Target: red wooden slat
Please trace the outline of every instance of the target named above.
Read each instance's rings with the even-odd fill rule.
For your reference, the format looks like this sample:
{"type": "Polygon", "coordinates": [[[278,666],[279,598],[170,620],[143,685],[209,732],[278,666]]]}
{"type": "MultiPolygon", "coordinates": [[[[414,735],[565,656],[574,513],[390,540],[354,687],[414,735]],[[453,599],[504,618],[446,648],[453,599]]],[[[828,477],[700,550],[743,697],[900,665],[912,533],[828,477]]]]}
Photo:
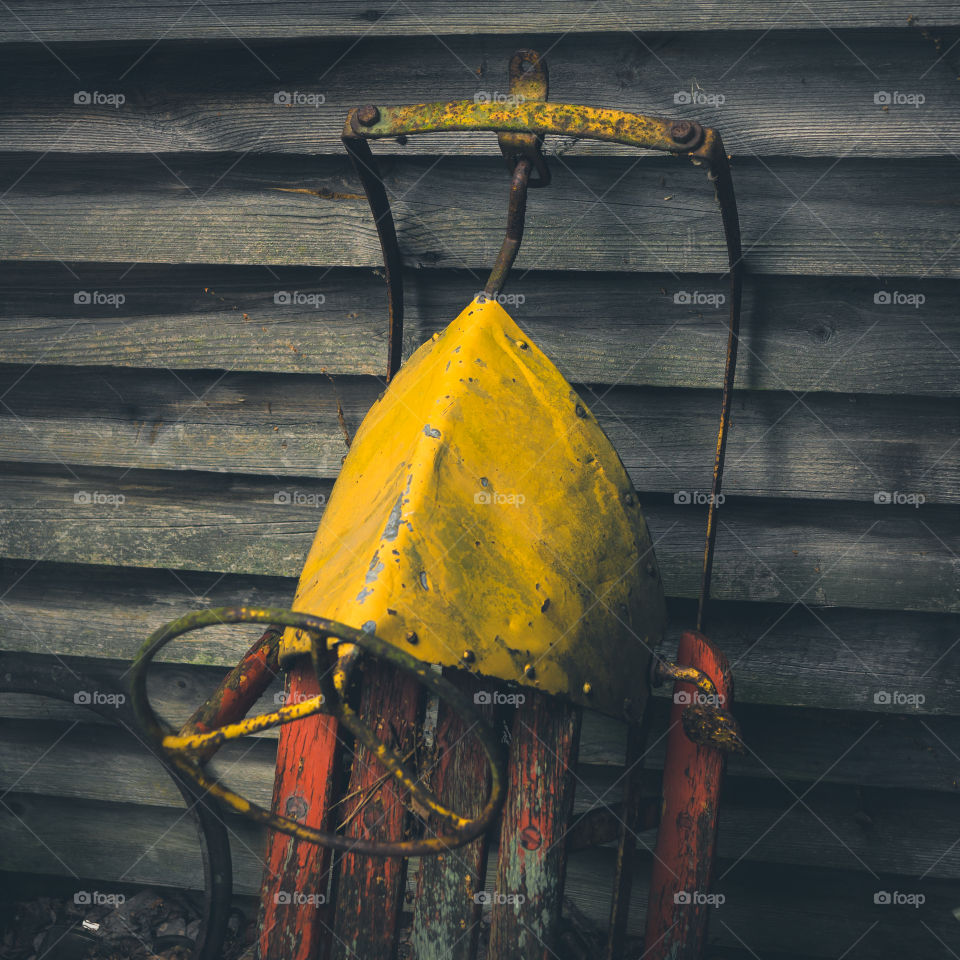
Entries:
{"type": "Polygon", "coordinates": [[[526,702],[518,707],[513,725],[508,774],[508,793],[502,817],[496,890],[492,905],[491,932],[488,956],[500,960],[551,960],[555,958],[566,866],[566,837],[572,814],[581,711],[565,702],[525,690],[526,702]]]}
{"type": "MultiPolygon", "coordinates": [[[[259,960],[316,960],[324,953],[324,941],[329,938],[329,905],[318,901],[327,895],[331,852],[326,848],[294,839],[286,834],[270,831],[262,886],[259,925],[259,960]]],[[[338,745],[336,719],[322,714],[317,714],[300,721],[283,726],[280,732],[272,809],[321,830],[330,828],[326,811],[334,795],[338,745]]],[[[305,663],[290,671],[289,700],[317,695],[319,689],[311,665],[305,663]]]]}
{"type": "MultiPolygon", "coordinates": [[[[336,873],[336,905],[331,953],[333,960],[388,960],[395,955],[397,935],[406,877],[406,860],[402,858],[378,858],[348,854],[341,857],[336,873]]],[[[374,662],[366,665],[359,713],[380,739],[404,754],[413,747],[418,728],[423,689],[416,679],[399,673],[391,665],[374,662]]],[[[362,801],[387,771],[359,744],[355,752],[346,796],[362,791],[360,795],[337,807],[336,822],[351,818],[345,833],[349,836],[389,839],[403,838],[408,814],[400,800],[402,793],[392,776],[383,782],[366,803],[362,801]]]]}
{"type": "MultiPolygon", "coordinates": [[[[695,744],[684,733],[681,718],[686,703],[678,702],[677,693],[685,693],[687,702],[699,692],[692,684],[679,682],[675,685],[663,778],[663,813],[655,850],[646,931],[644,960],[696,960],[701,957],[706,940],[708,904],[702,899],[710,893],[721,782],[725,764],[725,755],[714,747],[695,744]]],[[[677,664],[696,667],[711,676],[726,711],[732,708],[733,684],[727,659],[700,633],[686,630],[681,636],[677,657],[677,664]]]]}

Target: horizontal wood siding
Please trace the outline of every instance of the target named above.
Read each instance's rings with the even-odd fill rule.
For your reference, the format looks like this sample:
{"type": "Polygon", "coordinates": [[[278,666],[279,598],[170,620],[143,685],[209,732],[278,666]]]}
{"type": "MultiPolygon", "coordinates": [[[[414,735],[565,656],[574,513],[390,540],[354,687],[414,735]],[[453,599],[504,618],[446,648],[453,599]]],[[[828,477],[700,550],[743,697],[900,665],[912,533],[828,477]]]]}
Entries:
{"type": "MultiPolygon", "coordinates": [[[[720,823],[716,889],[727,898],[711,919],[711,938],[729,959],[949,957],[957,948],[956,792],[960,787],[960,221],[959,6],[945,2],[599,2],[358,4],[347,0],[185,3],[10,0],[0,21],[0,559],[0,671],[25,656],[118,683],[149,632],[188,610],[238,601],[286,606],[352,435],[385,385],[385,293],[377,234],[339,139],[346,110],[359,104],[471,98],[504,92],[510,53],[527,46],[547,53],[553,99],[699,120],[720,129],[731,156],[746,253],[745,311],[708,632],[731,660],[747,754],[731,758],[720,823]],[[875,904],[881,890],[924,893],[919,910],[875,904]],[[74,102],[81,91],[124,95],[118,107],[74,102]],[[316,107],[276,104],[279,91],[316,94],[316,107]],[[922,104],[877,102],[882,93],[923,96],[922,104]]],[[[711,184],[684,159],[548,136],[553,185],[531,194],[525,241],[509,286],[511,314],[557,364],[604,426],[640,493],[666,586],[671,621],[665,655],[694,620],[705,511],[689,501],[709,489],[725,338],[725,250],[711,184]]],[[[0,698],[0,869],[115,883],[200,884],[197,839],[172,783],[134,738],[76,705],[3,694],[0,698]]],[[[502,238],[508,180],[492,134],[453,134],[377,144],[405,258],[405,356],[449,322],[481,286],[502,238]]],[[[186,719],[260,631],[234,626],[207,631],[167,647],[150,682],[157,709],[174,722],[186,719]]],[[[586,712],[576,768],[575,813],[619,800],[626,733],[621,723],[586,712]]],[[[616,849],[602,844],[570,852],[567,913],[605,927],[616,849]]],[[[276,731],[221,753],[215,768],[260,804],[271,799],[276,731]]],[[[263,831],[230,819],[236,890],[256,895],[265,847],[263,831]]],[[[659,790],[670,691],[654,693],[644,790],[659,790]]],[[[651,859],[642,851],[636,866],[630,933],[642,932],[651,859]]],[[[256,708],[274,707],[278,686],[256,708]]]]}

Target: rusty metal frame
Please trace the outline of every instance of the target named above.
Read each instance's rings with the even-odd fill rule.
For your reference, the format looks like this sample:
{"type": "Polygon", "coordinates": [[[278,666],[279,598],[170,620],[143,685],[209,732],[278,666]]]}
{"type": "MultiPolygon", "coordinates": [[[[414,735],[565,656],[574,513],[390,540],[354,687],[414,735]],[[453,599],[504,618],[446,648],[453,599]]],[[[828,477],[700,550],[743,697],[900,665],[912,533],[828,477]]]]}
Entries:
{"type": "MultiPolygon", "coordinates": [[[[458,688],[422,662],[374,635],[325,618],[285,609],[238,606],[197,611],[162,626],[144,642],[130,670],[131,707],[148,741],[189,783],[241,815],[296,838],[346,852],[385,857],[439,854],[475,839],[492,824],[504,801],[505,779],[501,745],[477,709],[458,688]],[[298,720],[322,711],[331,714],[362,743],[423,808],[437,815],[450,830],[435,837],[411,840],[372,841],[315,829],[252,803],[203,770],[204,765],[224,742],[298,720]],[[198,724],[178,733],[154,712],[147,693],[147,673],[154,658],[170,641],[197,629],[238,622],[290,627],[307,632],[313,640],[311,656],[322,695],[268,713],[198,731],[198,724]],[[484,748],[490,773],[490,789],[485,805],[477,818],[465,818],[450,810],[410,772],[397,752],[384,745],[349,705],[344,697],[348,671],[343,666],[355,662],[357,648],[414,676],[461,715],[484,748]],[[354,649],[332,663],[324,662],[324,654],[342,644],[354,649]]],[[[197,714],[215,717],[224,686],[197,714]]],[[[251,655],[271,642],[265,635],[251,651],[251,655]]]]}
{"type": "Polygon", "coordinates": [[[688,156],[694,163],[706,165],[719,203],[728,257],[730,304],[720,422],[717,437],[696,628],[701,631],[709,598],[716,533],[716,507],[720,493],[739,338],[743,269],[739,220],[729,161],[719,131],[690,120],[672,120],[611,109],[529,100],[515,104],[463,101],[387,107],[368,104],[350,111],[341,138],[366,192],[382,248],[387,288],[389,330],[387,382],[400,367],[402,356],[403,304],[402,261],[389,199],[369,141],[435,132],[492,131],[500,136],[533,135],[540,138],[548,134],[607,142],[688,156]]]}

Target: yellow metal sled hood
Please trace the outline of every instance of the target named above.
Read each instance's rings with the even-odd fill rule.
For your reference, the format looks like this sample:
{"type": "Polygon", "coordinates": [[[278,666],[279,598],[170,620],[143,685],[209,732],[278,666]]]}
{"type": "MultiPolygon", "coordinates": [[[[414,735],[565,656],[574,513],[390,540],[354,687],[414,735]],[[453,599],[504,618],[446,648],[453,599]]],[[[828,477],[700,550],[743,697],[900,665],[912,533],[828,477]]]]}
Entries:
{"type": "MultiPolygon", "coordinates": [[[[299,582],[294,608],[367,630],[421,659],[536,688],[616,716],[641,716],[647,696],[650,651],[660,640],[665,620],[663,591],[651,543],[634,489],[614,448],[585,404],[552,363],[494,300],[472,302],[445,330],[417,350],[368,413],[356,435],[328,503],[299,582]]],[[[309,652],[308,638],[288,629],[280,653],[284,660],[309,652]]]]}

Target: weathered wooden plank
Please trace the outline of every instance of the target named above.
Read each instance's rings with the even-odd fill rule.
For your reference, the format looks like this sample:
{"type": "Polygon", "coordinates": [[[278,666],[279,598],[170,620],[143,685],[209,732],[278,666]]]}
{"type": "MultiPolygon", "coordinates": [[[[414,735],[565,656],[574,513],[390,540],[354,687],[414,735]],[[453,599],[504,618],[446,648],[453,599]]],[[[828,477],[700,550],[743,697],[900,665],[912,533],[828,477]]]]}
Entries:
{"type": "Polygon", "coordinates": [[[9,497],[4,496],[6,541],[0,531],[3,554],[10,557],[28,551],[30,543],[43,559],[80,560],[96,564],[113,563],[122,566],[146,566],[147,555],[155,553],[161,566],[195,569],[228,567],[228,572],[252,572],[293,577],[299,575],[331,485],[310,483],[311,508],[305,512],[304,506],[274,502],[284,487],[238,478],[227,479],[213,475],[152,473],[146,486],[139,485],[139,498],[133,494],[132,476],[82,475],[71,468],[61,474],[46,493],[37,484],[40,474],[33,470],[13,482],[9,497]],[[127,527],[126,544],[97,542],[110,528],[117,534],[127,527]],[[79,527],[76,520],[54,519],[49,510],[79,511],[79,527]],[[183,519],[199,510],[203,517],[198,525],[184,526],[183,519]],[[252,507],[261,520],[236,522],[252,507]],[[223,536],[229,527],[239,536],[239,541],[223,536]],[[117,506],[126,507],[127,524],[117,506]],[[209,513],[213,495],[219,504],[209,513]],[[16,508],[18,502],[23,506],[23,516],[16,508]],[[160,494],[160,502],[148,505],[160,494]],[[102,496],[116,498],[104,502],[102,496]]]}
{"type": "MultiPolygon", "coordinates": [[[[124,467],[267,474],[293,482],[299,477],[336,478],[348,449],[346,433],[353,434],[384,387],[376,378],[276,377],[248,374],[147,372],[130,370],[0,367],[0,460],[124,467]]],[[[725,489],[727,497],[769,497],[874,501],[879,491],[921,494],[925,504],[960,502],[960,461],[951,456],[960,406],[941,399],[852,397],[829,394],[798,398],[793,392],[740,391],[732,403],[736,427],[728,441],[725,489]]],[[[717,421],[717,391],[682,391],[599,386],[579,391],[613,442],[638,489],[692,498],[709,489],[717,421]]]]}
{"type": "MultiPolygon", "coordinates": [[[[960,715],[960,664],[956,614],[818,608],[815,613],[786,605],[723,602],[713,605],[709,622],[711,632],[735,665],[738,701],[870,712],[875,714],[960,715]],[[883,691],[921,695],[914,704],[877,703],[873,697],[883,691]]],[[[263,606],[288,606],[296,583],[291,579],[146,570],[88,568],[70,565],[7,561],[0,577],[0,647],[7,650],[52,655],[132,659],[145,637],[161,625],[193,609],[245,602],[263,606]]],[[[164,649],[162,658],[170,662],[234,666],[252,640],[257,628],[234,625],[190,634],[164,649]]],[[[691,602],[677,601],[670,604],[672,623],[664,653],[673,654],[680,629],[694,622],[695,608],[691,602]]],[[[609,763],[622,763],[622,740],[609,763]]]]}
{"type": "MultiPolygon", "coordinates": [[[[126,803],[145,806],[183,808],[182,797],[170,777],[148,753],[134,735],[112,724],[70,721],[3,719],[0,724],[3,735],[0,768],[4,789],[14,789],[23,794],[36,794],[93,801],[126,803]]],[[[210,768],[254,803],[270,807],[274,775],[277,739],[259,737],[226,744],[217,754],[210,768]]]]}
{"type": "MultiPolygon", "coordinates": [[[[794,782],[822,780],[831,783],[955,792],[960,779],[960,723],[952,717],[805,709],[741,703],[736,710],[753,752],[731,761],[731,775],[743,778],[777,777],[794,782]],[[848,746],[842,763],[836,763],[838,743],[848,746]]],[[[100,730],[83,749],[90,763],[77,754],[57,792],[110,801],[122,793],[137,803],[177,804],[181,800],[160,769],[148,758],[128,757],[115,783],[106,754],[126,750],[124,737],[100,730]]],[[[0,697],[0,713],[4,718],[9,744],[0,747],[4,770],[23,779],[20,790],[43,793],[46,781],[30,766],[64,729],[63,723],[97,724],[97,718],[82,708],[47,700],[7,695],[0,697]],[[20,722],[24,717],[37,726],[35,733],[20,722]]],[[[161,714],[178,723],[211,694],[220,675],[216,670],[159,665],[151,682],[151,697],[161,714]]],[[[585,767],[609,767],[617,777],[624,761],[624,732],[621,723],[588,711],[584,720],[579,759],[585,767]]],[[[251,750],[242,779],[256,803],[268,804],[273,780],[273,746],[246,743],[241,752],[251,750]]],[[[663,766],[663,745],[658,739],[667,730],[666,699],[653,697],[652,746],[645,763],[653,771],[663,766]]],[[[216,760],[215,767],[230,772],[233,748],[224,748],[222,768],[216,760]]],[[[104,662],[94,667],[120,674],[127,665],[104,662]]],[[[254,708],[257,713],[276,707],[269,695],[254,708]]],[[[591,804],[581,796],[577,809],[584,809],[591,804]]],[[[268,730],[261,739],[275,739],[276,733],[268,730]]],[[[585,778],[600,776],[600,772],[582,773],[585,778]]],[[[816,676],[816,664],[812,661],[810,673],[816,676]]]]}
{"type": "MultiPolygon", "coordinates": [[[[66,57],[70,70],[50,71],[48,50],[36,44],[11,51],[0,70],[0,81],[8,95],[0,106],[0,134],[5,150],[82,153],[176,153],[181,152],[344,153],[340,138],[347,109],[365,103],[425,102],[490,97],[507,90],[507,65],[514,50],[525,46],[548,51],[552,101],[591,104],[660,116],[689,117],[722,130],[725,145],[733,154],[842,156],[854,145],[858,156],[946,156],[960,148],[960,121],[952,107],[955,64],[916,29],[857,33],[845,44],[820,32],[801,34],[774,31],[758,42],[754,33],[697,32],[681,38],[666,32],[639,37],[621,26],[609,34],[493,35],[489,31],[447,38],[427,34],[410,46],[391,39],[288,41],[257,44],[259,70],[233,38],[206,46],[200,63],[194,45],[165,42],[144,50],[142,44],[73,48],[66,57]],[[122,94],[122,105],[76,104],[73,97],[79,91],[122,94]],[[884,91],[924,97],[921,104],[875,103],[875,95],[884,91]],[[742,62],[746,50],[750,69],[731,69],[731,62],[742,62]],[[310,100],[295,102],[293,91],[310,100]]],[[[402,147],[390,140],[381,149],[402,154],[499,154],[494,135],[456,133],[414,137],[402,147]]],[[[567,156],[612,152],[594,141],[548,138],[545,150],[567,156]]],[[[582,27],[594,29],[595,11],[582,27]]]]}
{"type": "MultiPolygon", "coordinates": [[[[213,694],[226,672],[223,668],[210,668],[161,663],[152,668],[148,683],[149,696],[157,712],[178,728],[213,694]]],[[[6,693],[0,695],[0,714],[4,717],[62,720],[87,724],[104,722],[83,705],[37,696],[6,693]]],[[[129,682],[130,662],[56,656],[48,659],[51,666],[62,667],[66,662],[78,678],[76,693],[81,699],[94,693],[82,685],[83,677],[103,677],[108,689],[124,689],[129,682]]],[[[281,688],[278,683],[270,687],[253,707],[251,712],[262,713],[276,709],[281,688]]],[[[12,655],[16,662],[28,654],[13,654],[3,650],[0,658],[7,662],[12,655]]],[[[263,736],[276,737],[275,732],[253,735],[256,739],[263,736]]]]}
{"type": "MultiPolygon", "coordinates": [[[[883,715],[834,710],[829,711],[740,703],[736,712],[753,752],[730,759],[730,776],[744,780],[777,778],[794,783],[817,781],[846,785],[955,793],[960,779],[960,722],[951,717],[883,715]]],[[[182,799],[162,770],[120,732],[83,709],[66,706],[55,714],[42,708],[58,702],[5,695],[0,701],[5,736],[0,745],[0,769],[24,791],[113,801],[121,793],[131,803],[176,806],[182,799]],[[72,723],[77,726],[45,763],[37,763],[72,723]]],[[[625,742],[623,724],[587,711],[583,720],[578,776],[597,792],[593,796],[582,791],[575,801],[578,813],[589,808],[623,770],[625,742]]],[[[231,782],[242,783],[246,795],[263,806],[270,802],[274,771],[276,733],[272,731],[252,742],[224,747],[214,766],[231,782]]],[[[175,719],[186,715],[212,691],[217,673],[196,668],[187,671],[160,665],[151,684],[153,700],[162,714],[175,719]]],[[[651,749],[644,762],[648,770],[662,769],[664,756],[663,736],[667,730],[669,701],[655,696],[651,702],[651,749]]],[[[260,713],[275,705],[269,697],[255,708],[260,713]]]]}
{"type": "MultiPolygon", "coordinates": [[[[359,854],[343,854],[337,860],[335,878],[336,902],[329,948],[331,960],[348,960],[355,957],[380,957],[391,960],[395,955],[408,866],[407,859],[396,857],[381,859],[359,854]]],[[[344,801],[330,819],[345,825],[345,835],[386,842],[406,839],[411,818],[404,800],[404,791],[365,745],[353,744],[351,770],[344,801]]],[[[425,691],[412,675],[400,673],[392,664],[374,663],[365,665],[359,711],[380,741],[405,758],[419,749],[417,741],[425,691]]]]}
{"type": "MultiPolygon", "coordinates": [[[[98,884],[114,882],[156,884],[202,889],[203,873],[196,828],[182,809],[147,808],[121,803],[106,803],[9,793],[0,807],[0,846],[3,850],[2,866],[5,870],[73,876],[78,881],[76,890],[111,889],[98,884]]],[[[232,817],[229,821],[235,892],[248,894],[256,892],[262,870],[263,830],[251,822],[232,817]]]]}
{"type": "MultiPolygon", "coordinates": [[[[6,593],[0,611],[0,649],[27,653],[133,660],[146,637],[165,623],[195,609],[245,603],[256,606],[290,608],[297,581],[287,577],[240,577],[129,568],[111,569],[25,563],[7,560],[0,562],[0,593],[6,593]]],[[[159,670],[164,662],[216,666],[220,675],[238,662],[255,637],[257,625],[238,624],[204,629],[184,636],[166,647],[157,658],[159,670]]]]}
{"type": "MultiPolygon", "coordinates": [[[[475,960],[479,937],[482,906],[476,895],[482,891],[487,872],[488,835],[484,834],[468,844],[440,855],[422,858],[416,876],[416,891],[410,940],[413,956],[420,960],[475,960]]],[[[468,817],[480,816],[489,780],[486,757],[477,736],[460,715],[441,700],[438,705],[433,754],[436,766],[429,782],[432,790],[448,808],[468,817]]],[[[469,698],[485,686],[484,679],[460,674],[449,677],[469,698]]],[[[493,707],[489,703],[478,708],[489,722],[493,720],[493,707]]],[[[430,820],[428,829],[437,831],[436,822],[430,820]]]]}
{"type": "MultiPolygon", "coordinates": [[[[736,712],[753,752],[731,759],[730,774],[742,779],[779,779],[790,782],[813,782],[909,789],[954,793],[960,780],[960,721],[953,717],[924,715],[907,707],[872,707],[897,713],[839,711],[840,698],[826,710],[787,708],[741,702],[736,712]],[[838,763],[838,744],[847,745],[838,763]]],[[[50,700],[4,695],[0,702],[7,738],[0,746],[1,768],[17,779],[23,792],[43,792],[50,788],[67,795],[111,800],[121,791],[134,803],[177,805],[182,800],[159,767],[148,756],[139,756],[124,733],[102,725],[100,718],[81,707],[50,700]],[[70,724],[80,724],[80,730],[70,738],[70,757],[57,756],[53,769],[33,766],[70,724]],[[108,760],[113,752],[126,755],[124,762],[108,760]],[[121,780],[112,780],[114,769],[121,780]]],[[[158,663],[150,677],[150,696],[159,712],[177,726],[210,695],[222,675],[222,669],[158,663]]],[[[622,723],[587,711],[579,748],[583,780],[616,779],[624,766],[625,737],[622,723]]],[[[257,803],[268,804],[273,780],[275,746],[264,742],[276,738],[276,731],[265,731],[262,737],[239,746],[228,745],[214,764],[231,780],[238,782],[231,770],[235,758],[244,757],[243,785],[257,803]]],[[[651,699],[651,749],[645,761],[648,770],[662,769],[670,700],[661,695],[651,699]]],[[[79,672],[121,685],[127,662],[57,657],[79,672]]],[[[255,705],[254,713],[275,708],[278,688],[255,705]]],[[[585,795],[577,797],[578,810],[588,809],[595,802],[585,795]]],[[[809,672],[816,682],[817,660],[811,659],[809,672]]]]}
{"type": "MultiPolygon", "coordinates": [[[[172,370],[195,368],[342,375],[383,375],[386,359],[385,291],[381,280],[365,269],[276,268],[272,278],[260,268],[182,265],[73,265],[23,263],[0,280],[0,356],[5,362],[50,365],[104,365],[172,370]],[[124,303],[74,303],[75,293],[123,293],[124,303]],[[275,303],[293,292],[305,295],[300,302],[275,303]]],[[[737,385],[748,389],[957,396],[954,354],[960,353],[960,332],[955,321],[956,285],[942,280],[892,280],[882,284],[870,278],[746,277],[737,385]],[[924,296],[922,305],[874,303],[876,294],[898,289],[924,296]]],[[[725,335],[723,308],[695,303],[694,295],[726,295],[722,284],[715,276],[672,277],[666,274],[534,273],[511,277],[509,291],[526,299],[509,310],[571,382],[715,388],[721,380],[725,335]]],[[[456,316],[473,293],[476,279],[464,271],[405,271],[405,338],[407,355],[456,316]]]]}
{"type": "MultiPolygon", "coordinates": [[[[258,951],[260,960],[314,960],[330,928],[333,909],[327,898],[333,852],[328,849],[276,831],[268,831],[258,918],[258,951]]],[[[337,719],[319,714],[281,729],[270,777],[273,787],[271,800],[263,806],[315,829],[331,831],[331,804],[339,787],[339,763],[341,756],[337,719]]],[[[295,699],[319,695],[320,689],[311,665],[301,664],[290,673],[289,691],[295,699]]]]}
{"type": "MultiPolygon", "coordinates": [[[[795,866],[786,871],[781,864],[741,861],[717,887],[727,897],[716,918],[714,933],[719,944],[748,944],[762,955],[787,942],[798,952],[815,956],[837,956],[867,930],[856,954],[868,960],[887,960],[892,948],[914,957],[919,946],[934,956],[937,943],[931,931],[948,943],[954,935],[955,882],[884,874],[879,880],[864,871],[795,866]],[[924,893],[927,901],[918,909],[873,904],[873,894],[881,890],[924,893]]],[[[4,869],[98,878],[96,889],[107,892],[112,881],[159,883],[196,889],[202,876],[193,828],[179,810],[151,810],[120,804],[105,804],[12,794],[6,798],[0,821],[4,869]],[[104,844],[104,817],[110,818],[111,843],[104,844]]],[[[608,916],[610,879],[612,871],[611,850],[594,849],[571,854],[566,894],[588,919],[603,927],[608,916]]],[[[262,836],[241,823],[232,823],[236,887],[239,893],[252,894],[258,889],[262,836]]],[[[649,857],[638,857],[630,920],[630,932],[636,936],[642,929],[650,865],[649,857]]],[[[732,861],[720,861],[717,873],[724,874],[732,861]]],[[[91,889],[87,880],[76,889],[91,889]]]]}
{"type": "Polygon", "coordinates": [[[504,0],[490,0],[467,8],[430,0],[411,6],[397,3],[378,10],[350,0],[326,0],[310,3],[294,0],[272,3],[241,3],[236,0],[214,0],[199,7],[189,2],[107,3],[94,1],[41,3],[36,0],[13,0],[1,22],[0,42],[64,42],[129,39],[185,39],[359,36],[414,36],[545,31],[616,31],[809,29],[921,25],[944,26],[959,23],[955,5],[945,0],[932,0],[921,5],[892,2],[823,0],[798,7],[784,7],[775,0],[756,0],[731,6],[718,0],[695,0],[683,3],[655,0],[638,7],[627,0],[614,0],[599,7],[586,0],[544,3],[519,11],[504,0]]]}
{"type": "MultiPolygon", "coordinates": [[[[26,260],[380,266],[381,252],[365,200],[346,160],[252,155],[177,156],[159,165],[154,158],[48,156],[26,175],[25,157],[7,153],[0,158],[0,181],[15,182],[0,213],[0,259],[26,260]]],[[[954,277],[960,272],[956,258],[948,255],[960,227],[956,213],[960,184],[942,175],[942,164],[934,159],[897,160],[776,158],[766,161],[744,157],[736,162],[734,172],[748,271],[755,274],[954,277]]],[[[701,173],[681,157],[572,159],[556,169],[551,187],[530,203],[528,227],[515,269],[724,272],[727,259],[714,195],[701,173]]],[[[385,185],[393,201],[399,241],[407,265],[471,268],[479,287],[502,242],[507,189],[502,163],[494,158],[392,159],[384,165],[385,185]]]]}
{"type": "MultiPolygon", "coordinates": [[[[834,705],[860,711],[886,713],[899,703],[902,712],[946,713],[958,692],[958,621],[956,617],[901,619],[874,621],[872,627],[850,609],[814,609],[808,596],[789,609],[760,603],[737,606],[737,610],[717,611],[706,621],[712,639],[729,657],[736,677],[738,702],[762,702],[829,708],[834,705]]],[[[676,650],[677,630],[695,619],[690,609],[676,618],[665,652],[669,656],[676,650]]],[[[874,552],[876,563],[885,565],[882,546],[874,552]]],[[[945,540],[954,542],[947,532],[945,540]]]]}
{"type": "MultiPolygon", "coordinates": [[[[276,481],[199,473],[117,472],[20,465],[0,480],[0,552],[13,559],[203,570],[298,577],[331,486],[325,481],[298,481],[295,497],[276,481]]],[[[747,502],[742,498],[725,503],[720,518],[713,594],[720,599],[936,612],[960,612],[960,588],[956,575],[957,520],[951,508],[928,505],[921,508],[821,501],[747,502]]],[[[696,597],[699,587],[699,556],[702,551],[704,508],[646,496],[643,503],[669,596],[696,597]]]]}
{"type": "Polygon", "coordinates": [[[508,788],[500,823],[495,892],[487,891],[490,908],[489,955],[507,960],[544,959],[556,955],[567,865],[566,837],[572,812],[577,779],[575,770],[582,709],[536,692],[516,708],[512,719],[507,775],[508,788]]]}
{"type": "MultiPolygon", "coordinates": [[[[731,765],[721,806],[720,855],[730,861],[738,858],[843,869],[912,874],[951,877],[960,876],[960,849],[950,849],[954,796],[946,790],[926,791],[919,783],[907,788],[883,788],[866,783],[786,780],[775,756],[761,756],[754,748],[751,728],[743,730],[749,747],[768,767],[764,776],[740,776],[731,765]]],[[[182,801],[166,775],[131,736],[113,727],[45,721],[32,728],[27,721],[4,720],[0,787],[27,796],[58,797],[84,803],[121,803],[153,808],[182,808],[182,801]]],[[[252,801],[269,806],[276,742],[258,739],[224,751],[214,764],[216,772],[252,801]]],[[[575,814],[621,800],[622,770],[581,763],[571,775],[576,787],[575,814]]],[[[820,771],[847,763],[845,751],[872,735],[849,736],[843,729],[820,755],[820,771]]],[[[326,892],[326,879],[303,873],[288,878],[300,893],[326,892]]],[[[652,796],[659,791],[661,757],[653,757],[643,784],[652,796]]],[[[640,831],[638,849],[653,849],[655,830],[640,831]]],[[[528,856],[528,883],[534,884],[528,856]]],[[[500,886],[500,893],[510,894],[510,887],[500,886]]]]}

